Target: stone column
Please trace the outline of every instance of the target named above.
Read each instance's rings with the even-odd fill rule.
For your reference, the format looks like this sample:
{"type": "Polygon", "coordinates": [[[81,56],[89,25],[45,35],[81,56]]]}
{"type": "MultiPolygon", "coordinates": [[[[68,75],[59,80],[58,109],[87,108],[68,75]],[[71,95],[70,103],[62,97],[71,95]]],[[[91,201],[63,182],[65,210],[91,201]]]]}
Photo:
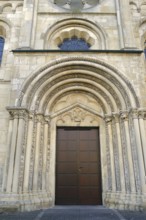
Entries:
{"type": "Polygon", "coordinates": [[[12,135],[10,146],[10,154],[9,159],[7,179],[7,183],[6,190],[7,192],[11,192],[12,188],[12,183],[14,168],[15,153],[16,147],[17,138],[18,122],[18,112],[16,110],[8,109],[9,113],[10,111],[12,115],[13,113],[14,118],[13,122],[12,135]]]}
{"type": "Polygon", "coordinates": [[[115,0],[116,9],[117,17],[117,21],[119,36],[120,44],[120,48],[124,48],[124,36],[122,28],[122,24],[121,17],[120,7],[119,0],[115,0]]]}
{"type": "Polygon", "coordinates": [[[32,48],[34,45],[35,30],[36,22],[37,8],[38,4],[38,0],[24,0],[23,9],[23,21],[21,26],[20,35],[19,47],[22,48],[20,47],[28,48],[32,48]]]}
{"type": "Polygon", "coordinates": [[[139,113],[139,122],[140,130],[142,145],[142,149],[144,161],[145,178],[145,184],[146,182],[146,135],[144,121],[146,115],[146,111],[144,110],[140,110],[139,113]]]}
{"type": "Polygon", "coordinates": [[[108,130],[109,145],[110,155],[111,169],[112,185],[112,192],[116,192],[116,184],[115,171],[114,156],[113,144],[112,129],[112,116],[110,115],[106,115],[105,120],[107,124],[108,130]]]}
{"type": "MultiPolygon", "coordinates": [[[[133,121],[134,123],[135,137],[137,149],[137,153],[138,159],[139,169],[141,181],[142,187],[142,192],[145,192],[146,194],[146,188],[145,175],[146,177],[145,172],[145,170],[144,165],[145,167],[143,149],[142,145],[143,141],[145,145],[145,137],[142,141],[141,137],[142,138],[141,134],[143,135],[144,130],[143,130],[140,135],[140,131],[139,122],[138,116],[138,112],[137,109],[133,109],[132,112],[133,121]]],[[[140,119],[140,125],[142,129],[143,125],[142,127],[142,122],[140,119]]]]}
{"type": "Polygon", "coordinates": [[[25,129],[25,123],[27,116],[27,111],[24,109],[19,109],[18,113],[19,115],[19,121],[18,125],[17,140],[16,146],[15,161],[14,168],[13,179],[12,192],[15,192],[15,194],[18,190],[19,176],[20,164],[22,148],[24,139],[25,129]]]}
{"type": "Polygon", "coordinates": [[[129,169],[129,173],[130,177],[129,175],[130,180],[131,192],[135,193],[136,190],[134,189],[136,188],[135,183],[135,179],[134,168],[133,161],[132,152],[130,139],[129,126],[128,120],[129,114],[128,112],[121,112],[121,120],[125,121],[124,122],[125,133],[126,141],[127,150],[128,160],[129,169]]]}
{"type": "Polygon", "coordinates": [[[43,163],[42,178],[42,190],[46,190],[46,171],[47,157],[48,141],[48,132],[49,118],[45,117],[44,130],[44,139],[43,154],[43,163]]]}
{"type": "Polygon", "coordinates": [[[113,114],[113,116],[115,120],[116,129],[117,137],[117,144],[119,155],[119,160],[120,174],[121,190],[124,194],[125,192],[125,178],[124,169],[123,156],[122,147],[121,138],[120,125],[120,121],[119,119],[120,115],[118,114],[113,114]]]}
{"type": "Polygon", "coordinates": [[[133,29],[131,23],[131,16],[129,4],[129,1],[125,0],[116,0],[114,1],[119,1],[120,11],[122,22],[121,20],[122,24],[122,31],[124,34],[124,48],[134,48],[135,46],[134,38],[133,29]]]}
{"type": "Polygon", "coordinates": [[[10,112],[9,124],[8,135],[7,144],[8,148],[7,146],[7,152],[8,156],[5,163],[4,177],[3,180],[2,191],[6,191],[6,183],[8,172],[8,166],[10,158],[10,154],[11,148],[10,149],[11,145],[12,138],[13,128],[13,118],[14,120],[13,116],[14,117],[12,113],[10,111],[9,114],[10,112]]]}
{"type": "Polygon", "coordinates": [[[23,189],[24,192],[28,192],[29,180],[29,173],[30,165],[31,151],[32,147],[33,131],[33,114],[30,113],[29,116],[28,126],[27,139],[26,151],[25,158],[24,176],[23,189]]]}
{"type": "Polygon", "coordinates": [[[38,180],[39,164],[39,156],[40,152],[41,136],[41,124],[43,120],[43,118],[42,114],[37,114],[37,122],[36,137],[36,142],[35,151],[34,166],[33,184],[33,190],[36,191],[37,191],[38,185],[38,180]]]}

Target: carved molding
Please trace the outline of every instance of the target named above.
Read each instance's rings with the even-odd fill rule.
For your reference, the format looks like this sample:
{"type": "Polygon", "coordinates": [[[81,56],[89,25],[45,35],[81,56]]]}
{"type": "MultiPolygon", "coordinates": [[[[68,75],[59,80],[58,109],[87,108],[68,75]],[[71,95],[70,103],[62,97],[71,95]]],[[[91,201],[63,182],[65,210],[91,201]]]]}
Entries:
{"type": "Polygon", "coordinates": [[[104,119],[107,124],[112,122],[112,115],[105,115],[104,119]]]}
{"type": "Polygon", "coordinates": [[[120,116],[121,120],[126,121],[130,120],[129,119],[129,111],[120,111],[120,116]]]}
{"type": "MultiPolygon", "coordinates": [[[[127,86],[129,89],[132,95],[135,100],[136,106],[140,106],[138,99],[134,90],[131,84],[124,75],[123,75],[114,67],[108,64],[103,61],[99,60],[89,57],[85,57],[84,60],[81,56],[78,56],[74,57],[67,57],[59,59],[57,59],[54,61],[41,68],[37,71],[25,82],[23,86],[22,93],[26,93],[28,87],[30,83],[34,80],[36,76],[40,75],[40,79],[37,82],[37,83],[32,86],[32,89],[28,95],[28,98],[31,94],[35,94],[39,87],[42,83],[42,79],[44,83],[45,82],[47,77],[50,78],[51,76],[57,74],[54,72],[58,71],[60,72],[64,70],[65,70],[68,65],[72,66],[73,63],[75,68],[76,64],[74,62],[74,61],[78,61],[78,65],[82,63],[82,65],[85,69],[88,67],[93,68],[95,73],[100,67],[100,70],[104,76],[105,77],[111,82],[115,85],[122,95],[124,100],[127,100],[127,104],[129,107],[131,106],[130,99],[127,93],[125,88],[119,84],[120,80],[124,81],[127,86]],[[107,70],[101,71],[102,67],[107,68],[107,70]],[[113,73],[111,78],[111,74],[109,74],[109,70],[114,72],[113,73]],[[118,78],[119,76],[119,80],[117,80],[114,76],[115,73],[118,78]],[[45,73],[46,70],[47,76],[45,73]]],[[[20,93],[19,99],[20,103],[22,102],[23,98],[23,94],[20,93]]]]}
{"type": "Polygon", "coordinates": [[[12,108],[10,107],[5,108],[7,109],[10,115],[10,119],[22,119],[26,120],[28,117],[28,110],[25,108],[21,108],[15,107],[17,108],[13,107],[12,108]]]}
{"type": "Polygon", "coordinates": [[[71,121],[78,124],[78,125],[82,122],[86,120],[86,116],[87,118],[89,115],[90,119],[90,123],[92,124],[94,120],[95,121],[97,120],[97,116],[92,114],[88,112],[83,109],[79,108],[81,107],[77,107],[73,109],[67,112],[66,112],[58,117],[57,120],[57,122],[62,121],[63,124],[67,123],[68,125],[68,121],[66,121],[66,116],[67,118],[69,117],[71,121]]]}
{"type": "MultiPolygon", "coordinates": [[[[95,99],[96,102],[99,103],[99,104],[105,114],[107,110],[106,109],[102,101],[103,100],[101,100],[93,94],[91,94],[91,93],[87,91],[83,91],[75,89],[77,90],[73,91],[69,91],[65,92],[57,97],[58,98],[54,101],[49,110],[50,110],[51,113],[53,108],[59,100],[64,97],[71,94],[77,94],[75,93],[79,94],[78,93],[86,95],[94,99],[95,99]]],[[[43,107],[46,108],[46,107],[47,106],[43,107]]]]}
{"type": "MultiPolygon", "coordinates": [[[[59,77],[52,81],[47,84],[41,91],[38,96],[37,101],[37,106],[44,95],[49,89],[50,88],[60,82],[63,82],[62,85],[46,96],[46,102],[49,102],[48,99],[61,90],[64,88],[69,87],[69,84],[66,85],[65,80],[70,79],[76,79],[74,78],[83,79],[88,79],[89,81],[88,83],[82,82],[82,86],[88,87],[91,88],[95,87],[97,92],[103,96],[105,98],[107,95],[104,94],[103,90],[99,89],[97,84],[96,88],[92,83],[93,82],[103,86],[104,89],[105,87],[107,92],[108,91],[112,96],[115,100],[115,102],[119,108],[120,109],[122,109],[122,105],[120,100],[114,89],[107,83],[103,80],[98,78],[98,75],[100,75],[104,77],[114,84],[115,87],[119,90],[120,90],[121,96],[123,96],[126,103],[127,107],[130,107],[131,106],[130,101],[125,91],[116,78],[114,77],[111,78],[110,74],[104,72],[98,69],[98,70],[91,67],[86,67],[82,66],[82,71],[87,70],[98,73],[97,77],[85,74],[81,74],[77,73],[68,74],[65,76],[59,77]]],[[[51,71],[46,78],[46,75],[39,80],[33,89],[33,91],[30,91],[28,105],[28,107],[29,109],[34,95],[35,93],[40,87],[49,77],[53,76],[59,72],[63,72],[71,69],[68,67],[65,68],[57,70],[54,70],[51,74],[51,71]]],[[[76,86],[77,84],[81,84],[81,82],[77,82],[72,86],[76,86]]],[[[106,102],[109,104],[108,98],[106,98],[106,102]]]]}
{"type": "Polygon", "coordinates": [[[119,123],[120,115],[119,113],[113,113],[112,115],[115,123],[119,123]]]}

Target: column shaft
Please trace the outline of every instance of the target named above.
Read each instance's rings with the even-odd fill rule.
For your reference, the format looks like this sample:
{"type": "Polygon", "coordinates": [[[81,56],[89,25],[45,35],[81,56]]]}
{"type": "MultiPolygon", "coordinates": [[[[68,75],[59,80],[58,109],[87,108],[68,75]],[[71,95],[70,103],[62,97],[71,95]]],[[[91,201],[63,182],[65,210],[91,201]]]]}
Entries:
{"type": "Polygon", "coordinates": [[[129,129],[129,125],[127,120],[124,120],[125,130],[126,139],[127,151],[128,158],[129,170],[130,178],[129,176],[130,180],[131,190],[133,192],[135,192],[135,179],[134,170],[133,161],[132,152],[130,138],[129,129]]]}
{"type": "Polygon", "coordinates": [[[37,126],[36,139],[35,155],[34,164],[34,169],[33,184],[33,190],[36,191],[38,186],[38,180],[39,164],[39,160],[40,148],[41,132],[41,122],[39,122],[41,121],[37,122],[37,126]]]}
{"type": "Polygon", "coordinates": [[[48,143],[48,125],[49,124],[45,123],[44,128],[44,142],[43,157],[43,164],[42,179],[42,188],[43,190],[46,189],[46,164],[47,160],[46,162],[47,157],[47,153],[48,143]]]}
{"type": "Polygon", "coordinates": [[[144,160],[143,155],[141,141],[140,136],[139,123],[137,118],[134,118],[133,121],[134,121],[135,135],[136,139],[137,151],[139,166],[140,176],[141,177],[142,189],[143,192],[146,192],[145,176],[144,164],[144,160]]]}
{"type": "Polygon", "coordinates": [[[15,192],[19,191],[18,190],[19,174],[20,166],[21,154],[23,141],[24,135],[24,127],[25,123],[24,119],[20,118],[19,119],[18,131],[17,140],[16,150],[15,159],[14,169],[13,182],[12,191],[15,192]]]}
{"type": "Polygon", "coordinates": [[[23,191],[27,192],[28,190],[29,181],[29,177],[30,161],[31,153],[32,145],[33,129],[33,122],[31,118],[29,121],[28,127],[27,140],[26,150],[25,159],[24,175],[23,190],[23,191]]]}
{"type": "Polygon", "coordinates": [[[110,155],[111,166],[112,180],[112,191],[115,192],[116,190],[116,186],[115,171],[114,156],[113,145],[112,130],[111,122],[109,122],[108,125],[109,141],[110,155]]]}
{"type": "MultiPolygon", "coordinates": [[[[139,121],[140,130],[142,143],[142,150],[144,161],[145,176],[146,177],[146,135],[145,131],[144,122],[143,118],[140,118],[139,121]]],[[[146,178],[145,179],[146,182],[146,178]]]]}
{"type": "Polygon", "coordinates": [[[122,30],[124,34],[124,44],[125,48],[131,48],[129,47],[133,48],[135,47],[134,42],[134,38],[133,29],[131,23],[130,10],[129,5],[129,1],[125,0],[121,0],[120,2],[119,0],[120,10],[122,21],[122,30]]]}
{"type": "Polygon", "coordinates": [[[121,191],[124,192],[125,192],[125,180],[124,169],[123,156],[122,147],[121,140],[121,136],[119,122],[116,122],[117,137],[118,144],[119,158],[120,173],[121,188],[121,191]]]}
{"type": "Polygon", "coordinates": [[[5,163],[4,177],[3,180],[2,191],[5,191],[6,189],[6,183],[8,172],[8,165],[10,158],[11,147],[10,149],[12,139],[13,127],[13,121],[11,118],[9,121],[8,139],[7,145],[8,147],[7,148],[7,152],[8,156],[5,163]]]}
{"type": "Polygon", "coordinates": [[[17,138],[18,122],[18,118],[14,118],[13,127],[12,135],[12,139],[10,149],[10,155],[9,164],[8,171],[7,186],[7,192],[11,192],[12,182],[13,175],[14,169],[14,160],[15,154],[16,144],[17,138]]]}
{"type": "Polygon", "coordinates": [[[120,46],[122,48],[124,48],[124,39],[122,27],[121,14],[120,9],[119,0],[115,0],[116,7],[117,17],[118,30],[119,34],[120,46]]]}

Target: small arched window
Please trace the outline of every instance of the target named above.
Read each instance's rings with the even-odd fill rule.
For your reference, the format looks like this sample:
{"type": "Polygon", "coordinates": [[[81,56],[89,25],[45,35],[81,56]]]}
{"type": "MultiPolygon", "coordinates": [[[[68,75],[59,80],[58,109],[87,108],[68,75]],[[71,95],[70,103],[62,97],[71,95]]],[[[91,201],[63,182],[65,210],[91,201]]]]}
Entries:
{"type": "Polygon", "coordinates": [[[75,37],[73,37],[69,39],[64,39],[64,40],[59,46],[60,49],[63,50],[73,51],[82,50],[90,50],[88,49],[92,46],[88,44],[84,39],[75,37]]]}
{"type": "Polygon", "coordinates": [[[3,37],[0,37],[0,65],[2,61],[3,50],[5,41],[3,37]]]}

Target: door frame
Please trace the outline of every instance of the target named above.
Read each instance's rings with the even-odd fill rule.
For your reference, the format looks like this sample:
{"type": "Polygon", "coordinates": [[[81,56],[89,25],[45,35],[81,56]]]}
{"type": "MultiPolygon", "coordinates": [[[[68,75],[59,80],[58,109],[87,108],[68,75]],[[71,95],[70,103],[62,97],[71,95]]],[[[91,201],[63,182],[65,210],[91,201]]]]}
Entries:
{"type": "MultiPolygon", "coordinates": [[[[66,122],[67,123],[58,123],[58,117],[55,117],[51,119],[50,124],[50,153],[49,168],[48,183],[50,195],[50,202],[51,206],[55,206],[55,198],[56,174],[56,156],[57,132],[57,127],[75,127],[79,125],[77,123],[75,123],[71,125],[66,122]]],[[[105,123],[102,117],[100,115],[97,119],[96,124],[93,126],[90,124],[80,125],[82,127],[99,127],[99,131],[100,147],[100,152],[101,172],[101,178],[102,198],[102,203],[104,206],[104,195],[106,194],[107,188],[107,166],[106,168],[107,161],[106,157],[107,153],[106,144],[106,134],[105,123]]]]}

